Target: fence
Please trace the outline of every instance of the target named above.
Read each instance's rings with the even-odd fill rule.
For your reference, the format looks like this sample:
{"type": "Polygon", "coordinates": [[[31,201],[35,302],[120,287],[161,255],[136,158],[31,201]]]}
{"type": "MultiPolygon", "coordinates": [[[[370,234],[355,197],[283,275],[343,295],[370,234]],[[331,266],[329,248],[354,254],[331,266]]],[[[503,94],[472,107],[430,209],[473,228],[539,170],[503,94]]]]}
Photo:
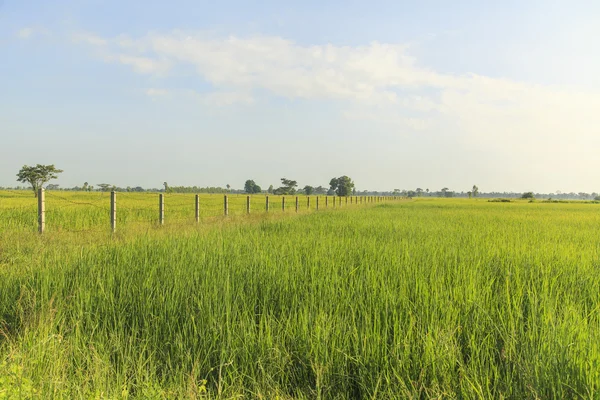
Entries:
{"type": "MultiPolygon", "coordinates": [[[[397,200],[401,197],[383,196],[276,196],[222,195],[180,195],[159,193],[158,195],[134,194],[127,192],[93,193],[76,193],[62,196],[54,192],[50,192],[40,189],[37,196],[37,230],[41,235],[49,228],[75,232],[92,230],[93,226],[98,230],[116,232],[118,227],[130,223],[142,221],[146,223],[150,222],[160,226],[171,223],[199,223],[207,218],[224,217],[243,215],[259,212],[265,213],[284,212],[319,211],[325,209],[340,209],[346,207],[356,207],[397,200]],[[77,206],[86,207],[86,211],[70,212],[64,208],[77,206]],[[50,207],[51,219],[46,218],[50,207]],[[152,206],[152,197],[158,202],[152,206]],[[222,199],[221,206],[217,202],[218,197],[222,199]],[[172,207],[168,213],[166,207],[172,207]],[[75,221],[66,222],[70,218],[75,221]]],[[[28,228],[32,215],[32,203],[28,205],[10,208],[0,207],[0,212],[13,210],[13,218],[21,222],[15,225],[28,228]]],[[[0,200],[18,200],[28,198],[24,195],[4,198],[0,196],[0,200]]]]}

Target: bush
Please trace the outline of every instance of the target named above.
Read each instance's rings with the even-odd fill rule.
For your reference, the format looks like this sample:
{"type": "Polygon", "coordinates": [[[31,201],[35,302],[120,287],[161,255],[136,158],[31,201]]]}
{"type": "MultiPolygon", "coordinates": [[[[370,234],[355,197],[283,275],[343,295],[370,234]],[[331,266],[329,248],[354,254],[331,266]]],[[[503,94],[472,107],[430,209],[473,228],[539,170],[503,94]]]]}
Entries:
{"type": "Polygon", "coordinates": [[[534,199],[535,197],[533,193],[534,192],[526,192],[522,194],[521,198],[524,199],[534,199]]]}

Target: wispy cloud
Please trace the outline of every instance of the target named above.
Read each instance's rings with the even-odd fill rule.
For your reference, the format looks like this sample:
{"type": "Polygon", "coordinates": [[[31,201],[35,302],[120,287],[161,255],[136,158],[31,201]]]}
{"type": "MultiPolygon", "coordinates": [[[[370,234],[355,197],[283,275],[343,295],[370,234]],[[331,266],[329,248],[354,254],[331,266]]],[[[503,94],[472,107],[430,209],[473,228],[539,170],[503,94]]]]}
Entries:
{"type": "Polygon", "coordinates": [[[83,43],[95,46],[107,46],[108,41],[100,37],[90,33],[79,33],[72,35],[72,40],[76,43],[83,43]]]}
{"type": "Polygon", "coordinates": [[[248,93],[242,92],[230,91],[232,92],[222,91],[218,91],[216,92],[212,92],[200,94],[196,94],[201,103],[206,105],[221,106],[230,106],[236,104],[249,105],[254,103],[255,101],[254,97],[248,93]]]}
{"type": "MultiPolygon", "coordinates": [[[[136,38],[121,36],[112,39],[82,35],[84,44],[107,47],[106,61],[119,63],[132,67],[135,72],[146,74],[175,74],[180,66],[192,67],[200,78],[215,87],[215,93],[203,94],[205,100],[225,105],[240,102],[253,103],[255,92],[291,99],[313,99],[340,102],[342,109],[360,108],[361,113],[347,112],[346,117],[398,123],[419,130],[446,125],[458,128],[465,133],[462,137],[471,144],[486,146],[493,142],[503,143],[508,138],[549,151],[553,157],[572,140],[587,142],[600,133],[600,94],[560,87],[542,86],[468,73],[458,75],[439,72],[423,66],[410,53],[410,46],[375,42],[363,46],[301,45],[279,37],[270,36],[236,37],[214,37],[202,34],[177,31],[166,34],[151,34],[136,38]]],[[[512,145],[516,154],[520,151],[512,145]]]]}
{"type": "Polygon", "coordinates": [[[164,89],[150,88],[148,88],[145,93],[147,94],[145,95],[152,97],[156,97],[165,96],[169,94],[169,91],[164,89]]]}
{"type": "Polygon", "coordinates": [[[135,56],[121,54],[116,55],[107,55],[104,57],[106,61],[119,63],[130,66],[138,73],[147,74],[163,73],[170,68],[170,62],[163,60],[159,60],[147,57],[135,56]]]}
{"type": "Polygon", "coordinates": [[[38,27],[25,27],[16,31],[16,35],[19,39],[23,39],[24,40],[29,39],[37,35],[47,36],[50,35],[50,31],[44,28],[38,27]]]}

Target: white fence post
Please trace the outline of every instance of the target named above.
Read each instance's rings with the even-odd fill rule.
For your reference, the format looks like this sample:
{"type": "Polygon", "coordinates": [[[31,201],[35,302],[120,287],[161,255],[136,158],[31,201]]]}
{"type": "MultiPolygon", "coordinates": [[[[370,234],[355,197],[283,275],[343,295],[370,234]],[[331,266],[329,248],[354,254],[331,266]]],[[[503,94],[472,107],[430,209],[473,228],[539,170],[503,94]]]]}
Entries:
{"type": "Polygon", "coordinates": [[[45,230],[45,192],[43,188],[39,188],[41,189],[38,189],[38,233],[43,234],[45,230]]]}
{"type": "Polygon", "coordinates": [[[159,196],[159,225],[164,225],[164,194],[160,193],[159,196]]]}
{"type": "Polygon", "coordinates": [[[111,202],[111,206],[110,217],[112,234],[116,232],[116,221],[117,223],[116,216],[116,212],[117,214],[116,207],[116,193],[115,191],[111,191],[111,195],[110,200],[111,202]]]}

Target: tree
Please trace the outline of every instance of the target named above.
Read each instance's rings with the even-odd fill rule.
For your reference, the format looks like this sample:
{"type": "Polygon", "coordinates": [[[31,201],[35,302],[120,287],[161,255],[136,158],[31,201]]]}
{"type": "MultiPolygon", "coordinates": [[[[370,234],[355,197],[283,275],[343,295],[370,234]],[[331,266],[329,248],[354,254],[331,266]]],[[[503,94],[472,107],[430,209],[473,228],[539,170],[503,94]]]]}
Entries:
{"type": "Polygon", "coordinates": [[[417,188],[416,191],[415,191],[418,197],[421,197],[423,193],[423,189],[421,188],[417,188]]]}
{"type": "Polygon", "coordinates": [[[328,191],[322,186],[317,186],[319,187],[314,188],[314,193],[317,194],[324,194],[328,191]]]}
{"type": "Polygon", "coordinates": [[[314,192],[314,188],[312,186],[306,185],[303,189],[306,196],[310,195],[314,192]]]}
{"type": "Polygon", "coordinates": [[[472,191],[468,191],[467,194],[469,199],[471,199],[473,194],[473,193],[472,191]]]}
{"type": "Polygon", "coordinates": [[[533,192],[526,192],[522,194],[521,198],[524,199],[534,199],[535,197],[533,192]]]}
{"type": "Polygon", "coordinates": [[[84,191],[89,191],[89,186],[88,182],[84,182],[82,189],[84,191]]]}
{"type": "Polygon", "coordinates": [[[297,181],[291,180],[285,178],[281,178],[282,186],[274,190],[274,194],[281,195],[287,195],[294,194],[296,191],[296,187],[298,186],[297,181]]]}
{"type": "Polygon", "coordinates": [[[477,185],[473,185],[472,192],[473,197],[477,197],[479,193],[479,189],[477,185]]]}
{"type": "Polygon", "coordinates": [[[113,186],[110,184],[104,183],[100,183],[102,184],[97,184],[97,186],[102,190],[100,191],[105,192],[110,191],[113,186]]]}
{"type": "Polygon", "coordinates": [[[261,187],[256,184],[253,180],[247,180],[245,183],[244,189],[246,193],[251,194],[260,193],[261,191],[261,187]]]}
{"type": "Polygon", "coordinates": [[[18,173],[17,176],[19,182],[31,184],[34,195],[36,198],[38,190],[43,187],[43,185],[53,179],[57,179],[59,174],[63,172],[63,170],[58,169],[53,165],[44,165],[38,164],[35,166],[30,166],[24,165],[18,173]]]}
{"type": "Polygon", "coordinates": [[[270,194],[274,194],[272,193],[274,192],[273,185],[270,185],[268,189],[268,193],[270,194]]]}
{"type": "Polygon", "coordinates": [[[227,191],[229,191],[231,187],[229,184],[226,184],[227,191]]]}
{"type": "Polygon", "coordinates": [[[336,178],[332,178],[330,182],[330,190],[334,191],[338,196],[343,197],[351,195],[352,192],[355,185],[353,181],[347,176],[343,176],[336,178]]]}

